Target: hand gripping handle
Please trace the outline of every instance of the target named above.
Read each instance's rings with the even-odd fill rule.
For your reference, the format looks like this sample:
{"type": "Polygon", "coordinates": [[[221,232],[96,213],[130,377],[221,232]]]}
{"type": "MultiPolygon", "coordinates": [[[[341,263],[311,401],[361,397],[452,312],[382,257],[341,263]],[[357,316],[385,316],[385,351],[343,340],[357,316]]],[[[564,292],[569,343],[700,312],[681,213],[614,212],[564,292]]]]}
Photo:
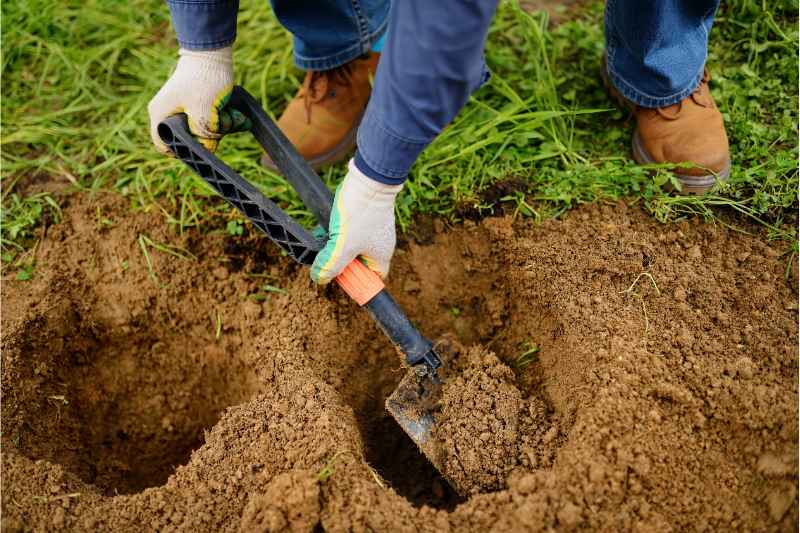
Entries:
{"type": "MultiPolygon", "coordinates": [[[[221,196],[246,216],[250,221],[290,255],[295,260],[302,264],[310,265],[323,245],[287,214],[197,141],[189,131],[186,115],[180,114],[168,118],[159,125],[158,130],[160,136],[174,154],[197,173],[221,196]]],[[[356,259],[336,278],[337,283],[362,307],[383,288],[384,284],[378,275],[356,259]]],[[[282,136],[281,132],[268,117],[259,118],[253,113],[247,113],[248,118],[256,117],[252,124],[260,124],[260,144],[280,146],[279,142],[272,141],[276,136],[270,129],[274,128],[282,136]]],[[[297,180],[298,188],[306,192],[306,196],[314,197],[319,207],[327,195],[332,203],[330,192],[314,174],[314,181],[320,183],[326,192],[322,194],[307,177],[297,180]]],[[[293,149],[284,151],[284,159],[292,158],[297,152],[293,149]]],[[[294,172],[296,177],[302,173],[301,165],[283,164],[301,171],[294,172]]],[[[331,210],[319,208],[328,218],[331,210]]]]}
{"type": "MultiPolygon", "coordinates": [[[[328,188],[294,147],[277,125],[271,120],[257,101],[245,89],[235,85],[228,105],[238,110],[252,122],[251,132],[301,198],[304,204],[310,209],[321,226],[327,229],[329,225],[333,196],[328,188]]],[[[375,272],[363,265],[359,260],[354,259],[336,279],[341,288],[362,307],[384,287],[383,282],[375,272]]]]}

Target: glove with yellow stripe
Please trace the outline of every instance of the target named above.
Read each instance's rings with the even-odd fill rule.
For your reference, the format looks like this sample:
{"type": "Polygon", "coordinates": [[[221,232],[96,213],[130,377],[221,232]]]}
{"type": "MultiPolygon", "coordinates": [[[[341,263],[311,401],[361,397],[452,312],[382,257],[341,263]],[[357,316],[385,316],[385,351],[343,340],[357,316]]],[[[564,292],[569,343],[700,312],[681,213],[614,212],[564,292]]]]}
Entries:
{"type": "Polygon", "coordinates": [[[316,283],[325,284],[331,281],[357,256],[370,268],[385,278],[389,271],[390,263],[396,244],[394,205],[395,200],[403,185],[387,185],[374,180],[362,173],[351,159],[348,173],[336,192],[328,231],[329,237],[325,247],[321,250],[311,268],[311,277],[316,283]]]}
{"type": "Polygon", "coordinates": [[[250,123],[239,111],[224,109],[230,97],[234,82],[232,47],[214,50],[198,51],[181,49],[175,71],[149,103],[148,108],[152,141],[158,150],[164,153],[170,152],[157,133],[157,125],[169,116],[182,112],[187,114],[189,129],[206,148],[213,151],[217,148],[220,138],[226,133],[249,129],[250,123]]]}

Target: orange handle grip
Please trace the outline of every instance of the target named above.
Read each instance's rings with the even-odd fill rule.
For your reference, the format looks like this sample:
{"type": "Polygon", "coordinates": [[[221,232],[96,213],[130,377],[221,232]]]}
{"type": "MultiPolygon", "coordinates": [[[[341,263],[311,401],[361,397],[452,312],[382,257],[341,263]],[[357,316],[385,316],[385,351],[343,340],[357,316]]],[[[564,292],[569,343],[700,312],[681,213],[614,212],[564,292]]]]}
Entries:
{"type": "Polygon", "coordinates": [[[335,279],[339,286],[354,300],[361,306],[365,305],[369,301],[382,290],[386,287],[385,286],[379,275],[356,258],[350,263],[345,268],[335,279]]]}

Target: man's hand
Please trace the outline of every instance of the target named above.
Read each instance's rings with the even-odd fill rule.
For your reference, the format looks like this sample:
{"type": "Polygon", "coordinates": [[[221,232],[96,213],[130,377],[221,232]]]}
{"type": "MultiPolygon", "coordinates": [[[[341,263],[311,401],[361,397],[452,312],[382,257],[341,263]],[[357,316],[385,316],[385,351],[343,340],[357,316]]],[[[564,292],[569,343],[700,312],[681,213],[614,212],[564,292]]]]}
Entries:
{"type": "Polygon", "coordinates": [[[360,256],[367,266],[376,272],[384,279],[388,273],[396,242],[394,207],[395,199],[403,185],[386,185],[369,178],[359,171],[351,159],[348,174],[336,191],[329,229],[329,239],[324,249],[320,251],[311,269],[311,276],[314,281],[321,284],[330,283],[355,257],[360,256]]]}
{"type": "Polygon", "coordinates": [[[249,121],[238,111],[226,111],[224,108],[230,97],[234,81],[232,46],[216,50],[202,51],[179,50],[179,58],[175,71],[150,102],[148,106],[151,138],[156,148],[164,154],[170,152],[157,133],[157,125],[166,118],[177,113],[186,113],[190,130],[205,147],[214,152],[223,134],[250,128],[249,121]]]}

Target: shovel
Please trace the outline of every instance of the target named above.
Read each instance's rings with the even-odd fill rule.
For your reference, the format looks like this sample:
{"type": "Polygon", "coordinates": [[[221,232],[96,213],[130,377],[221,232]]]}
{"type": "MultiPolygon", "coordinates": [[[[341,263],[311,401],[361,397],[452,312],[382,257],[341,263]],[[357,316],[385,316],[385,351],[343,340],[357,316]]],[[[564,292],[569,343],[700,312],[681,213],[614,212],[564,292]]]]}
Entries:
{"type": "MultiPolygon", "coordinates": [[[[367,311],[383,332],[403,355],[409,370],[397,388],[386,401],[386,409],[437,469],[448,479],[442,468],[442,448],[432,434],[436,421],[434,409],[441,392],[440,370],[444,371],[442,359],[430,341],[421,335],[388,292],[379,276],[355,258],[336,279],[337,284],[354,300],[367,311]]],[[[170,150],[293,259],[303,265],[310,266],[325,242],[315,237],[217,157],[202,146],[189,132],[186,114],[176,114],[158,125],[158,134],[170,150]]],[[[328,227],[333,199],[331,192],[251,95],[239,86],[235,86],[228,105],[245,115],[252,123],[251,132],[324,229],[328,227]]],[[[451,485],[458,491],[458,486],[449,479],[451,485]]]]}

